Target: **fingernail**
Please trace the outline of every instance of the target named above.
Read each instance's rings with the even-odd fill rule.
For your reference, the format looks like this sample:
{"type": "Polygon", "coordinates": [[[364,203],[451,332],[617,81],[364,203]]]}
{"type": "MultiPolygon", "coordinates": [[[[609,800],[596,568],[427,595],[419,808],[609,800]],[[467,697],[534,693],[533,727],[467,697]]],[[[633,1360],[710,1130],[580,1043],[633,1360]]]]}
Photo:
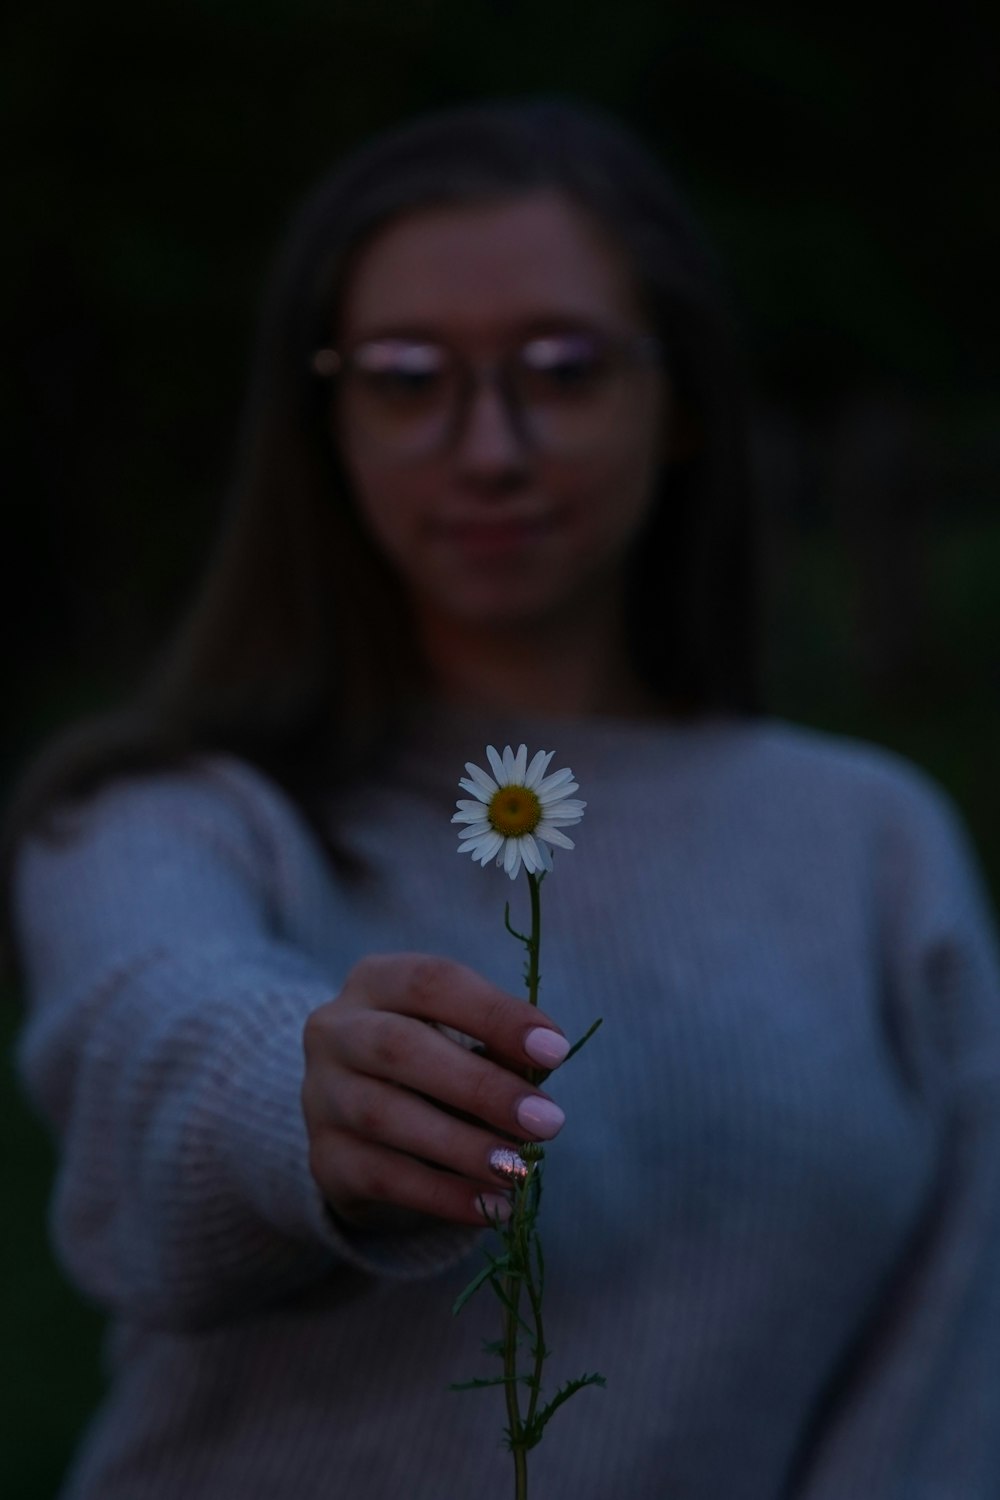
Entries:
{"type": "Polygon", "coordinates": [[[516,1116],[519,1124],[528,1132],[543,1139],[550,1139],[560,1130],[565,1120],[564,1112],[552,1101],[537,1095],[531,1095],[523,1099],[516,1109],[516,1116]]]}
{"type": "Polygon", "coordinates": [[[570,1049],[570,1044],[566,1038],[551,1029],[538,1027],[529,1032],[524,1041],[524,1050],[532,1060],[549,1069],[555,1068],[564,1061],[570,1049]]]}
{"type": "Polygon", "coordinates": [[[528,1173],[528,1166],[522,1156],[515,1150],[509,1147],[500,1147],[490,1151],[489,1162],[491,1169],[508,1182],[515,1184],[524,1181],[528,1173]]]}
{"type": "Polygon", "coordinates": [[[476,1207],[486,1221],[491,1223],[506,1222],[510,1217],[512,1210],[512,1205],[505,1195],[483,1193],[476,1198],[476,1207]]]}

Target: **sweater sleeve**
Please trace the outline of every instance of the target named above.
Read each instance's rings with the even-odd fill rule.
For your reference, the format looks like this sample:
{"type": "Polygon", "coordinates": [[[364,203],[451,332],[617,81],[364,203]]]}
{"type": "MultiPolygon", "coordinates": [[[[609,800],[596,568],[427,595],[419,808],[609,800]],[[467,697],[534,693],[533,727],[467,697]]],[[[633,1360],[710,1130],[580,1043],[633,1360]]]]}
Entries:
{"type": "Polygon", "coordinates": [[[356,1235],[337,1229],[311,1179],[300,1096],[303,1067],[302,1030],[308,1013],[336,993],[339,979],[289,934],[289,910],[336,913],[325,863],[289,805],[254,772],[207,767],[199,772],[117,784],[23,849],[16,881],[17,919],[29,1004],[19,1057],[27,1089],[62,1141],[51,1223],[58,1255],[80,1288],[121,1316],[163,1326],[205,1326],[282,1297],[348,1263],[369,1273],[423,1275],[468,1249],[469,1233],[434,1225],[413,1235],[356,1235]]]}
{"type": "Polygon", "coordinates": [[[890,1030],[906,1040],[907,1067],[916,1106],[930,1111],[937,1124],[939,1151],[936,1181],[911,1244],[830,1394],[831,1410],[798,1500],[841,1500],[849,1494],[901,1500],[993,1500],[1000,1482],[1000,974],[994,925],[963,830],[946,801],[920,787],[916,809],[890,820],[879,861],[885,921],[887,1019],[890,1030]]]}

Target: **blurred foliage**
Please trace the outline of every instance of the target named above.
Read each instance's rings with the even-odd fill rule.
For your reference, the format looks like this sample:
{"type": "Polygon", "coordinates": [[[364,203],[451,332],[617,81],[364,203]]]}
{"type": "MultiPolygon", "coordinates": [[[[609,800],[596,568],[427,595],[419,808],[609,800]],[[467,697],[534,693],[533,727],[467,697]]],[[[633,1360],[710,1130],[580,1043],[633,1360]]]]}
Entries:
{"type": "MultiPolygon", "coordinates": [[[[769,598],[766,645],[771,699],[778,713],[883,742],[919,760],[951,790],[971,823],[995,889],[1000,892],[999,712],[1000,558],[997,322],[988,317],[1000,242],[1000,201],[991,186],[998,138],[996,8],[970,3],[896,9],[854,5],[619,0],[612,10],[555,0],[187,0],[145,9],[123,0],[44,0],[8,14],[0,54],[0,127],[13,147],[0,290],[10,462],[0,583],[12,668],[0,772],[4,778],[53,726],[126,690],[192,588],[221,510],[255,306],[274,246],[296,198],[344,149],[409,112],[478,96],[564,91],[612,108],[641,130],[674,168],[715,240],[735,292],[757,399],[769,598]]],[[[52,1164],[46,1142],[5,1083],[2,1119],[8,1197],[19,1209],[5,1238],[2,1282],[8,1345],[3,1491],[31,1500],[50,1495],[85,1409],[97,1394],[96,1321],[58,1281],[44,1245],[43,1208],[52,1164]]],[[[7,997],[4,1035],[14,1032],[17,1008],[7,997]]]]}
{"type": "Polygon", "coordinates": [[[5,1331],[4,1355],[0,1368],[0,1488],[12,1500],[52,1500],[71,1447],[100,1394],[102,1384],[97,1353],[102,1321],[95,1310],[84,1305],[58,1273],[46,1241],[47,1205],[54,1159],[49,1140],[19,1100],[11,1057],[16,1010],[12,993],[0,992],[0,1142],[6,1212],[0,1264],[0,1323],[5,1331]]]}

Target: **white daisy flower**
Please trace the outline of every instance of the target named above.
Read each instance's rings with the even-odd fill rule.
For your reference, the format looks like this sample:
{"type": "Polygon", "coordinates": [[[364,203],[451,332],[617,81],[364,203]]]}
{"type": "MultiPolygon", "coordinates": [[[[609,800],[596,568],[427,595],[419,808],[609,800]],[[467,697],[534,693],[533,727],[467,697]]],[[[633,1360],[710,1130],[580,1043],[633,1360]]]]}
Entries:
{"type": "Polygon", "coordinates": [[[476,800],[459,800],[452,822],[465,825],[460,832],[459,853],[468,853],[484,867],[493,856],[513,881],[518,875],[522,862],[529,873],[535,874],[553,868],[550,845],[570,849],[575,845],[561,830],[580,822],[587,803],[571,798],[578,787],[569,768],[545,775],[554,752],[539,751],[528,764],[526,745],[521,745],[516,754],[508,745],[501,756],[492,745],[486,751],[493,777],[471,762],[465,765],[469,775],[458,783],[476,800]]]}

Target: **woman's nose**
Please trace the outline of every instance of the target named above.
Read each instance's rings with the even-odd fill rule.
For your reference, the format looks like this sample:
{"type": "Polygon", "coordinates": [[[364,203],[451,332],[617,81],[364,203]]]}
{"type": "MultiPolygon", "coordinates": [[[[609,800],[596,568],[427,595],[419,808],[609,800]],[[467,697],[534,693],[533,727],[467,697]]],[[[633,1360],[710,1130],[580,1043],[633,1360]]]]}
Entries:
{"type": "Polygon", "coordinates": [[[524,471],[530,460],[530,450],[520,411],[495,378],[479,378],[470,389],[461,415],[455,442],[455,455],[463,470],[474,474],[503,475],[524,471]]]}

